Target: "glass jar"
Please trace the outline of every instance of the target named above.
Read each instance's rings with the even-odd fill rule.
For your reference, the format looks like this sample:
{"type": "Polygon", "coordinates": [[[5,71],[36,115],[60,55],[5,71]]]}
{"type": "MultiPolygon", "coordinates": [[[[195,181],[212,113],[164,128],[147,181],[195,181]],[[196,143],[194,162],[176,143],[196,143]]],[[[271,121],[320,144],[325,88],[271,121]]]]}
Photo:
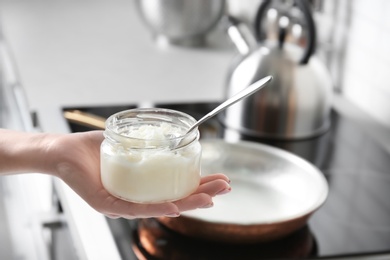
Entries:
{"type": "Polygon", "coordinates": [[[110,116],[106,122],[106,128],[104,132],[105,139],[101,145],[101,178],[103,185],[108,192],[115,196],[128,201],[139,203],[158,203],[177,200],[186,197],[195,191],[199,185],[201,174],[200,164],[201,156],[201,146],[199,142],[199,132],[197,128],[186,135],[186,131],[197,121],[192,117],[179,111],[157,108],[141,108],[123,111],[110,116]],[[179,143],[182,139],[186,140],[183,145],[179,143]]]}

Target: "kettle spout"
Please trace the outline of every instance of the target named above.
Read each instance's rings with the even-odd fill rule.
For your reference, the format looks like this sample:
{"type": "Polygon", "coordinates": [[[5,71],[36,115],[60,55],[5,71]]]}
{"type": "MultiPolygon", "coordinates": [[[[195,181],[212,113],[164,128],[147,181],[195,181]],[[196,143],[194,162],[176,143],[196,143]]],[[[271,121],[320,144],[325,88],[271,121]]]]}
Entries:
{"type": "Polygon", "coordinates": [[[228,17],[228,24],[227,33],[233,43],[240,54],[244,56],[248,54],[254,49],[257,47],[257,42],[255,37],[252,33],[247,25],[233,17],[229,16],[228,17]]]}

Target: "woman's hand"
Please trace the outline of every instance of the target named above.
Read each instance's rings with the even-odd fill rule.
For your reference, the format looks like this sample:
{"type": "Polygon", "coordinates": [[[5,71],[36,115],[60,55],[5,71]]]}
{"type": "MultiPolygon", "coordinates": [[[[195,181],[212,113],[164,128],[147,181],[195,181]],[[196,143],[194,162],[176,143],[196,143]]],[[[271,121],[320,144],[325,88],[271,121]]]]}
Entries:
{"type": "Polygon", "coordinates": [[[100,145],[104,138],[102,131],[92,131],[90,132],[60,135],[53,137],[47,149],[47,166],[54,174],[60,178],[87,202],[91,206],[98,211],[110,217],[115,218],[121,217],[131,219],[164,216],[169,216],[174,217],[179,216],[181,212],[193,209],[210,207],[213,205],[212,198],[218,194],[226,193],[230,191],[229,179],[224,174],[215,174],[202,177],[201,182],[198,188],[194,193],[187,197],[178,201],[156,204],[140,204],[128,202],[117,198],[109,194],[103,187],[100,177],[100,145]]]}

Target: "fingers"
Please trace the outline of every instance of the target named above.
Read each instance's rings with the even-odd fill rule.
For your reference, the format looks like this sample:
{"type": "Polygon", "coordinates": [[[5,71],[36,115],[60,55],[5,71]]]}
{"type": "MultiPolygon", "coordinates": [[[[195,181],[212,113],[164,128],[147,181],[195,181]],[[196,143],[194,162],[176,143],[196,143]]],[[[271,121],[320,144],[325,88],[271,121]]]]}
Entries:
{"type": "Polygon", "coordinates": [[[203,177],[202,178],[201,183],[197,190],[191,195],[181,200],[174,202],[180,211],[185,211],[200,208],[208,208],[213,206],[212,196],[213,197],[217,195],[228,193],[232,190],[229,183],[230,181],[226,175],[220,174],[213,174],[203,177]]]}
{"type": "Polygon", "coordinates": [[[200,184],[201,184],[212,181],[218,179],[220,179],[226,181],[228,183],[230,183],[230,179],[225,175],[221,173],[217,173],[208,175],[202,177],[201,180],[200,184]]]}
{"type": "Polygon", "coordinates": [[[133,206],[137,213],[140,217],[154,217],[163,216],[176,217],[180,215],[180,211],[177,206],[173,203],[167,202],[168,203],[150,204],[134,204],[133,206]]]}
{"type": "Polygon", "coordinates": [[[197,194],[193,194],[181,200],[174,202],[178,208],[180,212],[191,210],[199,208],[208,208],[213,206],[213,204],[212,197],[209,195],[204,193],[201,193],[197,194]]]}
{"type": "Polygon", "coordinates": [[[203,177],[200,183],[201,183],[195,193],[205,193],[213,197],[219,194],[223,194],[229,192],[231,189],[230,185],[230,181],[226,175],[220,174],[212,174],[214,175],[210,175],[203,177]]]}
{"type": "Polygon", "coordinates": [[[180,215],[180,211],[178,207],[173,203],[167,202],[168,203],[150,204],[144,204],[134,203],[122,200],[109,195],[105,201],[105,203],[98,208],[100,212],[111,218],[116,218],[121,217],[129,219],[142,218],[146,218],[163,216],[176,217],[180,215]]]}
{"type": "Polygon", "coordinates": [[[227,193],[231,191],[231,186],[226,182],[222,180],[215,180],[210,182],[202,184],[201,184],[195,193],[203,193],[207,194],[212,197],[216,196],[217,195],[221,195],[227,193]]]}
{"type": "Polygon", "coordinates": [[[212,197],[230,192],[231,188],[229,183],[230,181],[226,175],[222,174],[212,174],[203,177],[197,190],[189,196],[183,199],[171,203],[147,204],[132,203],[127,201],[122,200],[107,194],[107,198],[101,208],[102,213],[111,218],[117,218],[121,217],[129,219],[142,218],[159,217],[163,216],[174,217],[180,216],[180,212],[201,208],[208,208],[213,206],[212,197]]]}
{"type": "Polygon", "coordinates": [[[112,214],[106,214],[106,216],[112,219],[117,219],[121,217],[120,215],[112,214]]]}

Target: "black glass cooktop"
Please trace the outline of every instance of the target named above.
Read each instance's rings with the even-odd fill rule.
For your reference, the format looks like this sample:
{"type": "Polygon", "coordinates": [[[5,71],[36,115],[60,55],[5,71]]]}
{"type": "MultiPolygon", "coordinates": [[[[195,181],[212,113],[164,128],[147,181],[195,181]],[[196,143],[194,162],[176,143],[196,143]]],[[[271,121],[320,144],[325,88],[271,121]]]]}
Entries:
{"type": "MultiPolygon", "coordinates": [[[[328,180],[330,189],[327,201],[310,219],[307,225],[293,234],[277,241],[260,244],[234,246],[201,241],[179,235],[163,227],[154,219],[128,221],[123,219],[115,220],[107,219],[112,230],[123,259],[240,259],[307,258],[314,259],[376,254],[390,251],[390,155],[372,138],[363,131],[352,121],[332,110],[332,125],[328,132],[314,138],[296,141],[281,141],[265,139],[254,139],[224,128],[217,118],[212,119],[201,127],[201,138],[219,138],[248,140],[276,146],[296,154],[316,165],[323,173],[328,180]]],[[[211,110],[217,103],[155,104],[155,107],[164,107],[182,111],[199,118],[211,110]]],[[[65,108],[66,111],[75,109],[105,117],[122,110],[138,107],[132,105],[128,106],[65,108]]],[[[69,122],[70,130],[75,132],[92,130],[90,128],[69,122]]]]}

